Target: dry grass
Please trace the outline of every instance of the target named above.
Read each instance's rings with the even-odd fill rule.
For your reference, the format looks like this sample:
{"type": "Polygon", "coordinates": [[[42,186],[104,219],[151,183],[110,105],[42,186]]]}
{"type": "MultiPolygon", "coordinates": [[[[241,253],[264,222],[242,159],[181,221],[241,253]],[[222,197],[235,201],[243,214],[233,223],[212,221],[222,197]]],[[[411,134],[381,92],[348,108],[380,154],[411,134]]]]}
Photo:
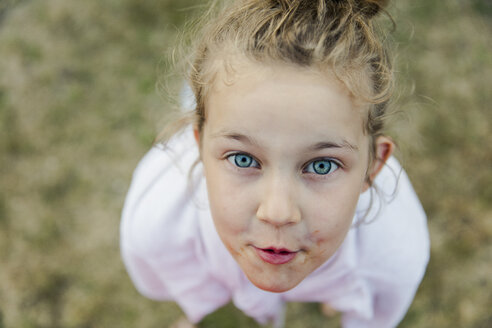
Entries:
{"type": "MultiPolygon", "coordinates": [[[[189,0],[135,1],[5,0],[0,3],[0,327],[165,327],[181,314],[175,304],[151,302],[138,295],[125,272],[119,256],[118,243],[119,216],[133,168],[148,148],[162,121],[167,103],[153,87],[162,70],[168,69],[162,54],[175,43],[176,29],[194,10],[183,10],[201,1],[189,0]]],[[[432,240],[432,257],[428,272],[402,327],[492,327],[492,172],[492,135],[490,127],[492,119],[492,7],[488,0],[399,0],[391,10],[399,24],[394,36],[399,45],[399,67],[402,92],[399,104],[404,113],[392,129],[402,149],[400,154],[428,214],[432,240]]],[[[323,320],[316,305],[291,304],[287,327],[322,327],[323,320]]],[[[206,318],[202,327],[251,327],[255,324],[230,306],[206,318]]],[[[335,319],[324,326],[337,326],[335,319]]]]}

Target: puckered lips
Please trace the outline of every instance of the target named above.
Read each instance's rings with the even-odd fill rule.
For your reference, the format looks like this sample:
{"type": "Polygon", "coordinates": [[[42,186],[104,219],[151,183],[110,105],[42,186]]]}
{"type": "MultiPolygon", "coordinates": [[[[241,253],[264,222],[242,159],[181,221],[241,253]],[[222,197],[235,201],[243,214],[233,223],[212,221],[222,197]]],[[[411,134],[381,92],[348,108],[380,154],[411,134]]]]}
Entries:
{"type": "Polygon", "coordinates": [[[287,263],[293,260],[296,256],[298,251],[294,251],[284,248],[269,247],[263,248],[254,247],[258,256],[265,262],[270,264],[279,265],[287,263]]]}

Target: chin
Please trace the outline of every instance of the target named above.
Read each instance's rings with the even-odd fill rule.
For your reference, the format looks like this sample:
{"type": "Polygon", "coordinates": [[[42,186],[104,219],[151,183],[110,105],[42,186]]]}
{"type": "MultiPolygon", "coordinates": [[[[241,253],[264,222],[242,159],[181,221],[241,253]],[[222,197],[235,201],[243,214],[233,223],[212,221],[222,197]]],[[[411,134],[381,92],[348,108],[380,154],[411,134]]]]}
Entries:
{"type": "Polygon", "coordinates": [[[253,278],[248,276],[248,279],[257,287],[265,291],[276,293],[280,293],[285,292],[292,289],[298,285],[302,280],[297,281],[284,281],[277,279],[258,279],[258,277],[253,278]]]}

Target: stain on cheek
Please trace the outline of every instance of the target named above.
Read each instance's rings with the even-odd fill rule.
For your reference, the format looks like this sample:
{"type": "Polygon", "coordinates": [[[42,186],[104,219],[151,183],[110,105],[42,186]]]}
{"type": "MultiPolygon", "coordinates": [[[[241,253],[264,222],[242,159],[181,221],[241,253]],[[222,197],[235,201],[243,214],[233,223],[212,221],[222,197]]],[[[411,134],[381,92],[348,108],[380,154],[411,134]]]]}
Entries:
{"type": "Polygon", "coordinates": [[[318,245],[323,242],[324,239],[325,241],[325,236],[323,236],[320,231],[321,230],[314,230],[309,236],[309,240],[318,245]]]}

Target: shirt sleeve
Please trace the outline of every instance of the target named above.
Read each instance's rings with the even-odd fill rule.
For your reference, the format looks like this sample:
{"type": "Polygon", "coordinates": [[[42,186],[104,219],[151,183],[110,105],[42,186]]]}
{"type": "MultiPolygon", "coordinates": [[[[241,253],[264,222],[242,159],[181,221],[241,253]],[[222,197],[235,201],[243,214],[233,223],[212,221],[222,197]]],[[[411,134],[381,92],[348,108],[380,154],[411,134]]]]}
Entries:
{"type": "Polygon", "coordinates": [[[123,210],[120,233],[121,237],[120,242],[122,258],[129,274],[138,291],[146,297],[156,300],[169,300],[177,302],[190,320],[195,323],[230,300],[230,293],[208,270],[200,237],[198,223],[200,213],[194,205],[194,191],[190,187],[188,171],[198,157],[198,153],[190,132],[174,140],[163,149],[153,148],[142,160],[135,171],[123,210]]]}
{"type": "Polygon", "coordinates": [[[365,203],[365,208],[372,204],[370,212],[358,214],[368,222],[357,226],[357,250],[359,263],[357,272],[367,284],[371,299],[372,310],[369,316],[362,317],[358,314],[349,312],[344,315],[343,320],[344,328],[375,328],[396,327],[406,313],[412,301],[425,272],[430,252],[430,244],[425,213],[415,193],[407,176],[396,159],[391,158],[376,180],[378,195],[371,200],[370,193],[361,196],[361,203],[365,203]]]}

